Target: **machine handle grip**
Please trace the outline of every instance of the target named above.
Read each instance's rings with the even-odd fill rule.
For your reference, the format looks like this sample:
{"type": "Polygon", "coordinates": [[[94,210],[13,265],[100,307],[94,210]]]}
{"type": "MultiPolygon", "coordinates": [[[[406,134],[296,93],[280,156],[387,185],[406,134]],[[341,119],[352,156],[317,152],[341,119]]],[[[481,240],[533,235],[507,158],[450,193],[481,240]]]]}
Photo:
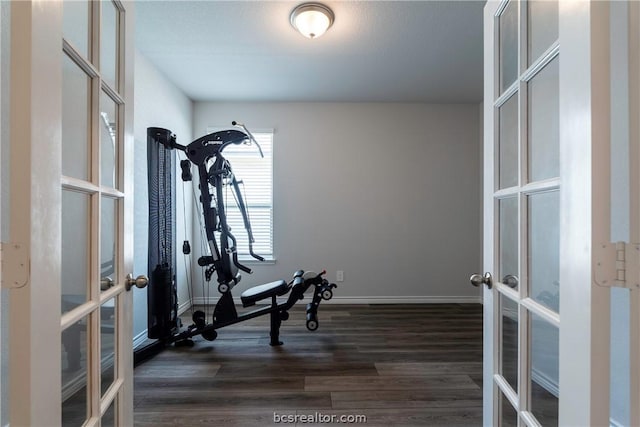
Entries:
{"type": "Polygon", "coordinates": [[[265,261],[265,258],[255,253],[254,253],[252,248],[250,248],[250,255],[254,258],[261,262],[265,261]]]}
{"type": "Polygon", "coordinates": [[[241,270],[249,274],[252,274],[252,270],[248,267],[247,267],[240,263],[238,259],[237,252],[233,252],[233,262],[236,267],[241,270]]]}
{"type": "Polygon", "coordinates": [[[243,129],[244,132],[248,135],[250,142],[253,142],[257,147],[259,151],[261,158],[265,158],[261,147],[257,141],[251,133],[246,127],[243,123],[240,123],[234,120],[232,123],[233,126],[237,126],[243,129]]]}

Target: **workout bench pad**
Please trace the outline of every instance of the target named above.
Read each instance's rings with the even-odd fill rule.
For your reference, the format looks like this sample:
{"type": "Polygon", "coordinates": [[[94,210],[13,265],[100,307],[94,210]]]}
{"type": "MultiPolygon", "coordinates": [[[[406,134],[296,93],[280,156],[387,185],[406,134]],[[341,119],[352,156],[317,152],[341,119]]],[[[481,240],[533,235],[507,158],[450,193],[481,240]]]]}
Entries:
{"type": "Polygon", "coordinates": [[[276,296],[280,296],[285,294],[289,291],[289,287],[286,281],[280,280],[269,283],[252,287],[244,291],[241,295],[241,300],[244,307],[254,306],[256,302],[269,297],[276,296]]]}

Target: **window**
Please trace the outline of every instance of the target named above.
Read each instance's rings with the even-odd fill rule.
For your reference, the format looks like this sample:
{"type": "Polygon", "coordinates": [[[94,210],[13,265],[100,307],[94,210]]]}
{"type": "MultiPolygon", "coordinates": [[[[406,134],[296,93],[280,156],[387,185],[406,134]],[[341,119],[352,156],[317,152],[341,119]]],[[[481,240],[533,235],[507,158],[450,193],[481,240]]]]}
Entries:
{"type": "MultiPolygon", "coordinates": [[[[240,188],[248,213],[255,242],[253,246],[254,252],[268,260],[273,259],[273,203],[272,199],[273,189],[273,131],[265,132],[251,132],[263,150],[264,158],[260,157],[257,147],[242,145],[231,145],[226,147],[223,152],[224,157],[230,162],[240,188]]],[[[237,251],[240,260],[253,260],[249,253],[248,240],[241,214],[230,189],[224,189],[225,203],[227,207],[227,221],[233,234],[237,240],[237,251]]],[[[209,132],[215,131],[210,128],[209,132]]]]}

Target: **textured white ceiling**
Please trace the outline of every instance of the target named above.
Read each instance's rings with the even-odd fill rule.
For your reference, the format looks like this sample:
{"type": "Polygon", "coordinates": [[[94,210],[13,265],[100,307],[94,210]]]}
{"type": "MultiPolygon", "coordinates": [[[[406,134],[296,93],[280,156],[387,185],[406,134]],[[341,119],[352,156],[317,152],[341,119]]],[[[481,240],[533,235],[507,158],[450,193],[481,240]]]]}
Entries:
{"type": "Polygon", "coordinates": [[[136,43],[139,50],[194,101],[322,101],[345,102],[418,102],[451,103],[481,102],[482,97],[482,11],[485,1],[325,1],[335,14],[335,23],[321,38],[310,40],[297,33],[289,23],[290,12],[300,1],[140,1],[136,2],[136,43]]]}

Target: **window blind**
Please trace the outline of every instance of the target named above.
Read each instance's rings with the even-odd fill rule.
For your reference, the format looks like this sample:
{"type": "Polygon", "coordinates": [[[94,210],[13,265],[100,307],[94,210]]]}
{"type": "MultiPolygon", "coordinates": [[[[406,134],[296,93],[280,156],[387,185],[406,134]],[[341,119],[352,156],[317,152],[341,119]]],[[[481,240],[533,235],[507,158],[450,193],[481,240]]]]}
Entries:
{"type": "MultiPolygon", "coordinates": [[[[255,241],[253,247],[255,253],[269,259],[273,259],[273,132],[256,132],[252,134],[260,145],[264,154],[264,158],[260,157],[257,147],[242,145],[231,145],[226,147],[223,152],[224,157],[229,161],[236,178],[240,182],[239,186],[247,209],[255,241]]],[[[248,237],[244,227],[242,216],[234,198],[231,188],[226,188],[224,192],[227,209],[227,221],[232,233],[237,238],[237,250],[240,260],[254,259],[249,255],[248,237]]]]}

